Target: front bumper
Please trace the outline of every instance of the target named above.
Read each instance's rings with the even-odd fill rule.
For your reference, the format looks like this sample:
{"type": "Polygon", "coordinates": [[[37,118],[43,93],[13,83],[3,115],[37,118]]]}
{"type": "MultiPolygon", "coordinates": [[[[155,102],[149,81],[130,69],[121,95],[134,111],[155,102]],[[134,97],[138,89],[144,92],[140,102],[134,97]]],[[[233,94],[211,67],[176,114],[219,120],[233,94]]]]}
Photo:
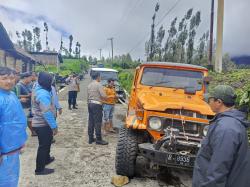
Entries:
{"type": "Polygon", "coordinates": [[[163,166],[173,167],[178,168],[191,169],[193,168],[196,156],[194,155],[185,155],[180,153],[176,153],[159,150],[156,150],[151,143],[142,143],[144,144],[139,144],[139,155],[143,156],[143,157],[147,158],[157,164],[163,166]]]}

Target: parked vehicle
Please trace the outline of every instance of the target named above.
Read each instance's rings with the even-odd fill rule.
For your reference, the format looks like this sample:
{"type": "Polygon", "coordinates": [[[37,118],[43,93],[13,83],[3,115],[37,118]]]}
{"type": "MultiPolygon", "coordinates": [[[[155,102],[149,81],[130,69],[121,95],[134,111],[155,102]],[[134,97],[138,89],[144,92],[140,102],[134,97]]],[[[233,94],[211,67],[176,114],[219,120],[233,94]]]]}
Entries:
{"type": "Polygon", "coordinates": [[[126,97],[126,95],[124,91],[119,82],[118,75],[118,71],[113,69],[105,68],[91,68],[90,73],[90,77],[93,72],[99,72],[101,77],[101,83],[104,87],[105,86],[107,85],[107,81],[112,78],[113,79],[115,80],[115,86],[116,92],[120,100],[125,101],[126,97]]]}
{"type": "Polygon", "coordinates": [[[195,158],[201,143],[202,138],[206,135],[208,128],[209,120],[214,115],[209,106],[204,100],[204,95],[207,91],[208,79],[208,71],[205,67],[185,64],[161,62],[150,62],[139,65],[136,70],[129,102],[126,119],[124,127],[120,129],[119,138],[116,151],[116,170],[117,174],[133,177],[135,173],[136,161],[137,156],[142,156],[150,160],[153,165],[178,168],[191,169],[194,165],[195,158]]]}

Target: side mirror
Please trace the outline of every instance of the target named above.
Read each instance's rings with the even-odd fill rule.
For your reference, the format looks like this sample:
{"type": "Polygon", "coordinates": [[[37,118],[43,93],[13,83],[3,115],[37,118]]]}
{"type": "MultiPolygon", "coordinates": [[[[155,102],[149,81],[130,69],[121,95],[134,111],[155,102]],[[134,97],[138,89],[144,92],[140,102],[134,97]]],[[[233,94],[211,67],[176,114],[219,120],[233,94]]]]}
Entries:
{"type": "Polygon", "coordinates": [[[206,76],[208,77],[204,77],[203,79],[204,83],[208,84],[212,81],[212,77],[206,76]]]}

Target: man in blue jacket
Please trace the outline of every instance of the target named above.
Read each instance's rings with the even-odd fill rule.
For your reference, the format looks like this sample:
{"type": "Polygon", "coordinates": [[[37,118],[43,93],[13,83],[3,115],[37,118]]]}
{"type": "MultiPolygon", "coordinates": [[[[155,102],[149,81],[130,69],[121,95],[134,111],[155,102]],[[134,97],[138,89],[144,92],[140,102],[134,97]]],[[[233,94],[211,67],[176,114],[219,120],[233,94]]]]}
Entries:
{"type": "Polygon", "coordinates": [[[32,114],[33,112],[32,124],[33,128],[38,135],[39,145],[37,153],[35,175],[45,175],[50,174],[55,171],[52,169],[45,168],[45,166],[54,161],[55,158],[50,156],[50,150],[53,136],[57,134],[57,125],[55,117],[56,109],[55,111],[55,106],[53,102],[53,98],[51,90],[52,80],[52,76],[49,74],[44,72],[40,72],[38,78],[38,83],[34,89],[32,95],[32,114]]]}
{"type": "Polygon", "coordinates": [[[214,91],[207,96],[208,102],[211,108],[216,114],[214,118],[211,122],[206,136],[202,142],[201,147],[198,153],[195,164],[193,175],[193,187],[249,187],[250,183],[249,177],[250,167],[250,158],[248,148],[247,128],[249,124],[246,120],[246,115],[234,108],[236,96],[232,87],[224,85],[220,85],[215,87],[214,91]]]}
{"type": "Polygon", "coordinates": [[[14,71],[8,68],[4,67],[0,67],[0,187],[18,187],[19,172],[20,168],[19,157],[20,151],[23,147],[27,138],[26,130],[27,122],[25,115],[20,102],[15,94],[11,91],[15,84],[15,78],[14,71]]]}

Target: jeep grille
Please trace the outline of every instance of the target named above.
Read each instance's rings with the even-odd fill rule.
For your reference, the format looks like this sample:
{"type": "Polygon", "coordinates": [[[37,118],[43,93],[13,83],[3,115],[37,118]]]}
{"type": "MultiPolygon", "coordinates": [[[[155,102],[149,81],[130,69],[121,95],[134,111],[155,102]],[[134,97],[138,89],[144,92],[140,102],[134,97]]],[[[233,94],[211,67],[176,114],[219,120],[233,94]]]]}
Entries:
{"type": "Polygon", "coordinates": [[[203,119],[207,119],[207,116],[205,115],[200,114],[200,113],[189,110],[177,109],[168,109],[167,108],[166,113],[174,115],[181,115],[189,117],[199,118],[203,119]]]}
{"type": "Polygon", "coordinates": [[[169,126],[177,129],[181,132],[184,132],[185,130],[185,133],[194,134],[198,134],[200,133],[202,129],[200,128],[202,128],[200,124],[194,122],[178,120],[179,119],[164,119],[164,128],[170,127],[169,126]]]}

